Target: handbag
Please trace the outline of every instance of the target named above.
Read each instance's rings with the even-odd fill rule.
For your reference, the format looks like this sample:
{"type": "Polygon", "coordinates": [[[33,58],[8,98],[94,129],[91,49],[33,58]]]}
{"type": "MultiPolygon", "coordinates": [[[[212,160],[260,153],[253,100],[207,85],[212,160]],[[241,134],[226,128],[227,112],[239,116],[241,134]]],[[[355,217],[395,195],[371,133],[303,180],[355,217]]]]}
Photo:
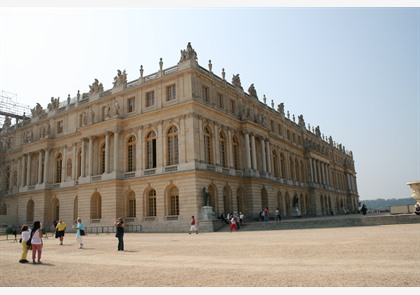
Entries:
{"type": "Polygon", "coordinates": [[[31,238],[27,240],[26,243],[27,246],[31,246],[31,238]]]}
{"type": "Polygon", "coordinates": [[[81,229],[80,230],[80,234],[81,236],[85,236],[85,231],[81,229]]]}

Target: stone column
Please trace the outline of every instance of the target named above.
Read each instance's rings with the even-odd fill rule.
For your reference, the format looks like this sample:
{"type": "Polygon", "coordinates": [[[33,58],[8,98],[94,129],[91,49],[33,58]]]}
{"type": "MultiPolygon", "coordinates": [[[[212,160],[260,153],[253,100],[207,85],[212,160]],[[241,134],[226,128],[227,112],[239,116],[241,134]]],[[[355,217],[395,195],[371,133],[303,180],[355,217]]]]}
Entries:
{"type": "Polygon", "coordinates": [[[31,178],[30,180],[31,174],[30,176],[31,162],[31,155],[32,154],[28,153],[27,165],[26,169],[27,167],[26,176],[26,185],[29,186],[30,184],[30,182],[31,178]]]}
{"type": "Polygon", "coordinates": [[[61,182],[65,182],[67,179],[67,147],[65,144],[63,148],[62,165],[61,182]]]}
{"type": "Polygon", "coordinates": [[[93,136],[90,136],[89,138],[88,155],[88,171],[87,175],[88,177],[92,176],[93,164],[93,136]]]}
{"type": "Polygon", "coordinates": [[[269,174],[272,174],[272,168],[271,163],[272,159],[271,156],[270,143],[267,139],[266,146],[267,162],[267,169],[269,174]]]}
{"type": "Polygon", "coordinates": [[[156,143],[156,167],[160,167],[164,166],[167,160],[167,159],[164,146],[166,134],[163,134],[163,123],[161,120],[158,124],[157,128],[156,143]]]}
{"type": "Polygon", "coordinates": [[[114,133],[114,168],[113,166],[114,171],[118,171],[118,159],[119,149],[118,145],[119,141],[119,134],[120,130],[115,130],[114,133]]]}
{"type": "Polygon", "coordinates": [[[266,165],[267,160],[266,157],[265,148],[265,144],[264,139],[261,139],[261,149],[262,165],[262,170],[264,173],[267,172],[266,165]]]}
{"type": "Polygon", "coordinates": [[[233,143],[231,131],[229,128],[227,132],[228,133],[227,138],[227,145],[228,159],[227,163],[229,168],[233,168],[234,164],[233,163],[233,143]]]}
{"type": "Polygon", "coordinates": [[[21,166],[22,160],[21,162],[21,157],[18,158],[17,174],[17,182],[16,184],[18,188],[21,186],[21,166]]]}
{"type": "Polygon", "coordinates": [[[38,166],[38,171],[37,180],[37,184],[41,184],[42,182],[42,150],[39,151],[38,166]]]}
{"type": "Polygon", "coordinates": [[[246,162],[246,169],[251,169],[251,158],[250,143],[249,134],[247,133],[245,133],[245,144],[246,162]]]}
{"type": "Polygon", "coordinates": [[[203,124],[201,117],[198,117],[199,131],[198,147],[199,149],[199,160],[204,162],[205,161],[204,156],[204,149],[203,145],[204,141],[203,124]]]}
{"type": "Polygon", "coordinates": [[[223,166],[221,165],[220,156],[220,150],[219,133],[219,129],[217,125],[218,124],[214,124],[214,144],[213,142],[214,150],[214,158],[215,160],[213,164],[223,166]]]}
{"type": "Polygon", "coordinates": [[[85,177],[86,176],[85,171],[86,153],[85,148],[86,150],[85,141],[83,138],[81,141],[81,177],[85,177]]]}
{"type": "Polygon", "coordinates": [[[309,169],[310,175],[309,175],[311,183],[312,182],[314,182],[313,171],[312,163],[312,159],[309,158],[309,169]]]}
{"type": "Polygon", "coordinates": [[[105,171],[103,172],[108,173],[109,173],[109,142],[110,144],[109,137],[109,132],[106,132],[105,135],[105,171]]]}
{"type": "Polygon", "coordinates": [[[257,170],[257,164],[256,153],[255,136],[253,135],[251,135],[251,144],[252,160],[252,168],[253,170],[257,170]]]}
{"type": "Polygon", "coordinates": [[[137,131],[136,150],[136,169],[137,171],[141,171],[143,166],[143,155],[142,150],[143,146],[143,132],[142,127],[139,127],[137,131]]]}
{"type": "Polygon", "coordinates": [[[76,149],[77,151],[77,147],[76,143],[73,144],[72,157],[72,164],[71,179],[74,180],[76,179],[77,168],[78,162],[77,157],[76,153],[77,155],[76,149]]]}
{"type": "Polygon", "coordinates": [[[27,186],[26,185],[26,176],[25,178],[26,172],[26,157],[24,154],[22,157],[21,174],[21,187],[27,186]]]}
{"type": "Polygon", "coordinates": [[[49,158],[49,154],[50,150],[48,148],[43,152],[45,152],[44,161],[44,176],[43,183],[47,183],[48,181],[48,171],[49,165],[48,167],[49,158]]]}

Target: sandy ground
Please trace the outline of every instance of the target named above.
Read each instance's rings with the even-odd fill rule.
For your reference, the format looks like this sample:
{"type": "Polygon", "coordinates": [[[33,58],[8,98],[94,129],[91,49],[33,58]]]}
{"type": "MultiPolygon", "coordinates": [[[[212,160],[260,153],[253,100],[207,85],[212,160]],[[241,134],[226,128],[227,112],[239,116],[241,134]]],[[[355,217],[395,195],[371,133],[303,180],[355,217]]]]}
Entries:
{"type": "MultiPolygon", "coordinates": [[[[420,287],[420,224],[390,225],[337,228],[262,231],[201,233],[197,234],[179,233],[156,234],[152,233],[125,233],[125,252],[117,252],[117,239],[112,235],[105,234],[84,236],[84,249],[80,249],[73,233],[66,234],[63,247],[59,245],[59,241],[51,236],[44,240],[42,258],[43,264],[20,264],[21,247],[19,243],[1,236],[0,241],[0,287],[169,287],[416,287],[420,287]]],[[[32,262],[30,250],[27,258],[32,262]]]]}

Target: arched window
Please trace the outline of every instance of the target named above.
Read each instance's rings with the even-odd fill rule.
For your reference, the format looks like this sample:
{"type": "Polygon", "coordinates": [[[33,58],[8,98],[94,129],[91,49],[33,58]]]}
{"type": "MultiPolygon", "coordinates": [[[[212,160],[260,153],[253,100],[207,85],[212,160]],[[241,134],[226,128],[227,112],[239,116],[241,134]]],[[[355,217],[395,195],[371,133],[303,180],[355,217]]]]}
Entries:
{"type": "Polygon", "coordinates": [[[101,209],[101,195],[98,193],[94,193],[91,198],[91,219],[100,219],[101,217],[102,210],[101,209]]]}
{"type": "Polygon", "coordinates": [[[134,136],[130,136],[127,143],[127,172],[131,172],[136,170],[135,162],[136,156],[136,140],[134,136]]]}
{"type": "Polygon", "coordinates": [[[209,164],[213,164],[212,149],[211,143],[212,141],[212,134],[210,129],[207,125],[204,129],[204,159],[205,163],[209,164]]]}
{"type": "Polygon", "coordinates": [[[147,134],[146,139],[146,169],[156,168],[156,133],[153,131],[151,131],[147,134]]]}
{"type": "Polygon", "coordinates": [[[60,212],[60,207],[59,200],[56,198],[55,197],[52,201],[52,216],[53,220],[58,220],[60,219],[59,210],[60,212]]]}
{"type": "Polygon", "coordinates": [[[174,186],[175,187],[171,187],[169,191],[169,215],[179,215],[179,197],[178,188],[174,186]]]}
{"type": "Polygon", "coordinates": [[[28,224],[33,222],[34,220],[34,202],[33,200],[29,200],[27,204],[26,221],[28,224]]]}
{"type": "Polygon", "coordinates": [[[57,156],[56,161],[56,175],[55,182],[57,183],[61,183],[62,166],[62,157],[61,153],[57,156]]]}
{"type": "Polygon", "coordinates": [[[285,159],[283,153],[280,153],[280,160],[281,174],[281,178],[287,178],[286,171],[286,166],[285,159]]]}
{"type": "Polygon", "coordinates": [[[231,197],[230,190],[226,185],[223,190],[223,196],[224,212],[228,213],[229,212],[233,212],[231,197]]]}
{"type": "Polygon", "coordinates": [[[178,150],[178,130],[176,126],[171,126],[168,131],[167,134],[167,165],[175,165],[179,163],[178,150]]]}
{"type": "Polygon", "coordinates": [[[239,145],[238,138],[235,136],[233,136],[233,141],[232,139],[233,147],[233,165],[235,170],[239,170],[239,145]]]}
{"type": "Polygon", "coordinates": [[[147,203],[147,216],[156,216],[156,191],[153,189],[148,192],[147,203]]]}
{"type": "Polygon", "coordinates": [[[227,149],[226,138],[224,132],[220,132],[219,137],[219,144],[220,162],[221,166],[226,167],[227,167],[227,149]]]}
{"type": "Polygon", "coordinates": [[[132,218],[136,217],[136,201],[135,194],[132,190],[127,196],[126,202],[127,200],[126,207],[127,211],[126,213],[126,217],[132,218]]]}
{"type": "Polygon", "coordinates": [[[100,160],[100,174],[106,173],[105,172],[105,160],[106,162],[105,156],[106,152],[105,154],[106,145],[104,142],[101,146],[100,155],[101,155],[100,160]]]}

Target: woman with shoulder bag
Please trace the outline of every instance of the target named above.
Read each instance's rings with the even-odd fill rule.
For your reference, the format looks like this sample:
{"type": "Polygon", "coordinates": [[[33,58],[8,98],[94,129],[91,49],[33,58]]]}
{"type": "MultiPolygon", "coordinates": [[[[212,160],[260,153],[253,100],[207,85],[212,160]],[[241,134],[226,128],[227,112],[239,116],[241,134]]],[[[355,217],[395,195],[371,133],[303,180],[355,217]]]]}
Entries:
{"type": "Polygon", "coordinates": [[[43,241],[42,239],[43,235],[40,221],[35,221],[32,230],[31,234],[32,236],[31,241],[32,255],[32,259],[34,264],[39,263],[37,264],[42,264],[41,259],[43,245],[43,241]],[[36,260],[36,256],[38,256],[37,263],[36,260]]]}
{"type": "Polygon", "coordinates": [[[82,249],[83,247],[83,237],[85,234],[85,228],[84,224],[79,216],[77,219],[77,226],[76,239],[80,246],[79,248],[82,249]]]}

